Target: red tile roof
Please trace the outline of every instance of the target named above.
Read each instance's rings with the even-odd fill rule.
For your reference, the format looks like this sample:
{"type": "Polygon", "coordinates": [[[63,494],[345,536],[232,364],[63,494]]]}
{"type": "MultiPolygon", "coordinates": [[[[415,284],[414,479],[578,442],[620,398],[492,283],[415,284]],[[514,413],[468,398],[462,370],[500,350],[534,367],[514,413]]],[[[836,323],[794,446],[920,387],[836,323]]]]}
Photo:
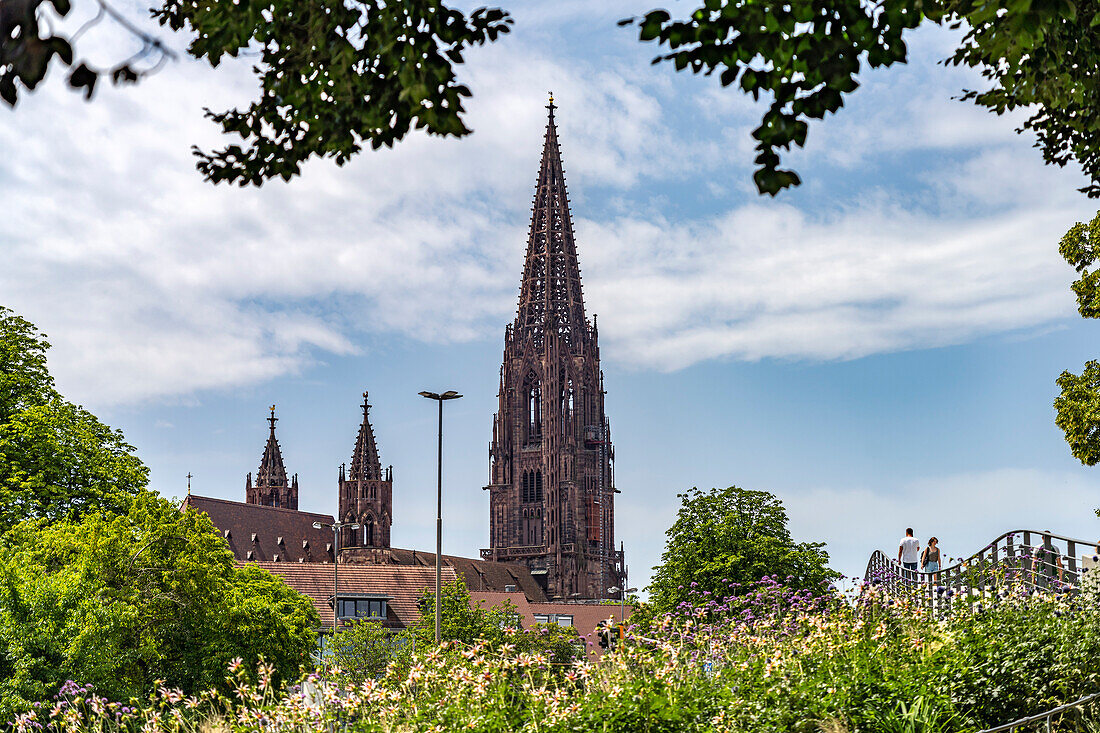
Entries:
{"type": "MultiPolygon", "coordinates": [[[[417,601],[424,589],[434,589],[435,577],[434,568],[381,565],[347,564],[341,563],[339,567],[339,591],[342,598],[346,595],[373,595],[388,596],[386,627],[403,628],[414,624],[420,616],[417,601]]],[[[323,628],[331,629],[334,615],[330,602],[333,595],[333,564],[259,562],[255,564],[280,577],[291,587],[310,598],[321,617],[323,628]]],[[[456,576],[453,568],[445,567],[441,569],[443,583],[455,582],[456,576]]]]}
{"type": "Polygon", "coordinates": [[[333,532],[330,528],[314,529],[312,525],[317,521],[330,524],[334,521],[330,515],[320,514],[193,495],[189,495],[183,501],[181,509],[190,508],[207,513],[216,528],[227,540],[238,561],[310,563],[332,563],[333,532]]]}

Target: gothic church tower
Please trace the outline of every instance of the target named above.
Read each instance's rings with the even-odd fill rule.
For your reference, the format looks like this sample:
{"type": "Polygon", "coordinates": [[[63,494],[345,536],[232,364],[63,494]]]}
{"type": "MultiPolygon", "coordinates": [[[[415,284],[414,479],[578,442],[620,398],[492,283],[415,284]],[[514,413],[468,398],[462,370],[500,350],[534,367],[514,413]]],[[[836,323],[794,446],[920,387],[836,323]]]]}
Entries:
{"type": "Polygon", "coordinates": [[[340,548],[364,547],[378,549],[388,549],[390,545],[390,531],[392,516],[392,465],[383,473],[373,429],[369,420],[369,409],[368,394],[363,392],[363,419],[358,433],[349,471],[345,472],[345,466],[341,465],[339,476],[339,498],[338,517],[341,522],[361,524],[360,530],[343,529],[340,539],[340,548]]]}
{"type": "Polygon", "coordinates": [[[280,447],[275,435],[275,423],[279,420],[275,416],[275,406],[271,405],[269,419],[270,432],[256,477],[256,483],[252,484],[252,473],[246,476],[246,503],[285,508],[298,510],[298,482],[297,475],[288,483],[286,471],[281,454],[280,447]]]}
{"type": "Polygon", "coordinates": [[[490,548],[481,552],[485,559],[521,562],[546,579],[547,596],[565,598],[608,598],[607,588],[621,585],[622,556],[614,547],[613,451],[608,421],[604,413],[604,394],[596,325],[585,317],[580,274],[551,97],[516,318],[506,329],[499,390],[490,454],[490,548]]]}

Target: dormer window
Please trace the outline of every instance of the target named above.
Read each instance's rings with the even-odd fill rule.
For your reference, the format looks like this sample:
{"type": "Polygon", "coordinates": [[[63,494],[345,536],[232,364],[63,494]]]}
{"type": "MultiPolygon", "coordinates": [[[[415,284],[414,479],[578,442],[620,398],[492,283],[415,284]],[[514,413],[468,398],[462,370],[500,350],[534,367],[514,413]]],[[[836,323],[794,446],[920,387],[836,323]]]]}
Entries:
{"type": "Polygon", "coordinates": [[[258,540],[258,534],[256,533],[252,533],[251,536],[251,541],[253,542],[257,542],[258,540]]]}
{"type": "Polygon", "coordinates": [[[227,529],[223,531],[223,537],[227,539],[231,538],[231,531],[227,529]]]}
{"type": "Polygon", "coordinates": [[[339,620],[385,620],[387,613],[387,603],[393,597],[374,595],[360,595],[348,596],[340,596],[339,603],[339,620]]]}
{"type": "Polygon", "coordinates": [[[246,554],[246,560],[250,561],[254,559],[254,552],[249,550],[246,554]]]}
{"type": "Polygon", "coordinates": [[[303,539],[302,544],[302,548],[305,549],[309,549],[309,541],[305,539],[303,539]]]}
{"type": "Polygon", "coordinates": [[[284,543],[284,538],[280,535],[277,539],[277,545],[282,546],[286,543],[284,543]]]}
{"type": "Polygon", "coordinates": [[[273,557],[273,562],[277,562],[280,561],[280,555],[278,554],[274,554],[273,557]]]}

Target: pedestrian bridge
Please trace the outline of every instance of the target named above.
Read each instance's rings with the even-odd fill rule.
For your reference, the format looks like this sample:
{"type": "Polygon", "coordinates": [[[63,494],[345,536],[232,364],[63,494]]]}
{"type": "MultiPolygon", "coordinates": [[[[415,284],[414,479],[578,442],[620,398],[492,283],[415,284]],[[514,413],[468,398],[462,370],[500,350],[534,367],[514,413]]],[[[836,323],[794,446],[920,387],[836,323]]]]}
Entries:
{"type": "Polygon", "coordinates": [[[1095,540],[1083,540],[1035,530],[1014,530],[1003,534],[972,555],[934,573],[908,570],[881,550],[876,550],[869,559],[864,578],[865,583],[884,589],[890,596],[907,598],[936,613],[960,604],[975,604],[1006,591],[1076,592],[1085,573],[1100,572],[1100,543],[1095,540]]]}

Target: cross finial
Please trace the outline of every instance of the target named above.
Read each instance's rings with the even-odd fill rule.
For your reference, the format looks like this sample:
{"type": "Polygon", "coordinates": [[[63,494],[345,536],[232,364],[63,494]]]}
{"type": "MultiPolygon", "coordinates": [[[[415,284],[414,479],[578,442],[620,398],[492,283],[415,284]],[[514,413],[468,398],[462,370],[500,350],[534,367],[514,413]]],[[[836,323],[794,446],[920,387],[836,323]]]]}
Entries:
{"type": "Polygon", "coordinates": [[[191,480],[194,476],[189,472],[186,477],[187,479],[187,492],[189,496],[191,492],[191,480]]]}

